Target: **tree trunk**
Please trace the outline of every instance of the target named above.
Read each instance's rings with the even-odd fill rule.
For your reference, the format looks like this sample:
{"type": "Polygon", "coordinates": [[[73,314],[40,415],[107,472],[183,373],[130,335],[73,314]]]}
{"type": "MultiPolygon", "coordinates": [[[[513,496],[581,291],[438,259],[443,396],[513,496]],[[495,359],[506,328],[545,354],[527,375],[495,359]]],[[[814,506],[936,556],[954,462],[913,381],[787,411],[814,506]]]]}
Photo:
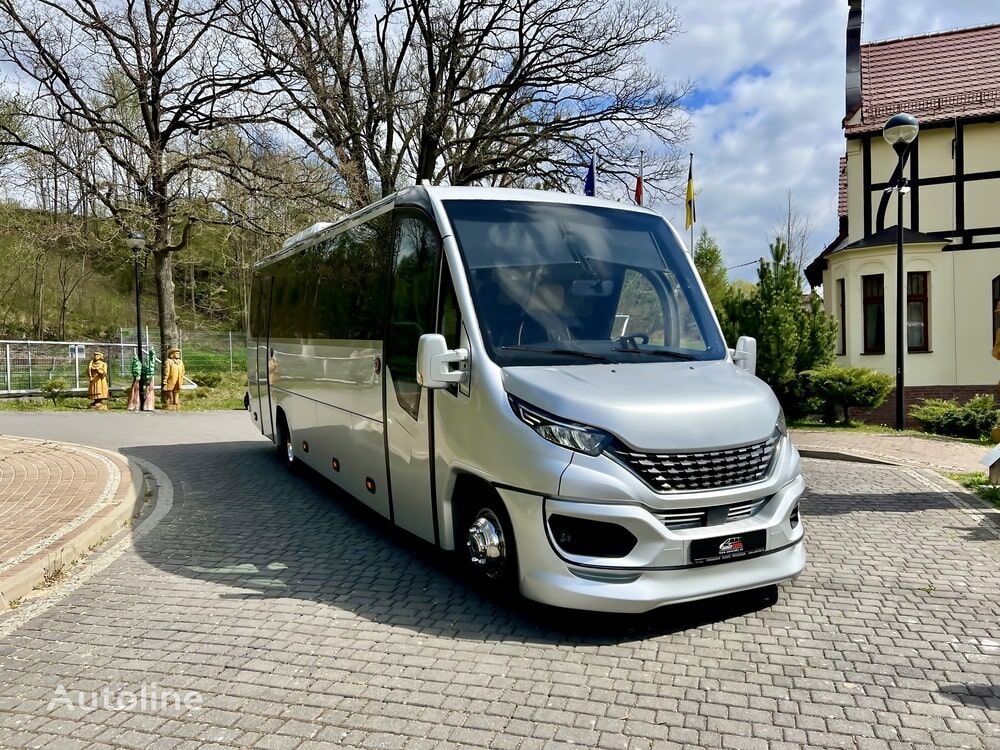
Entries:
{"type": "Polygon", "coordinates": [[[179,340],[174,292],[173,267],[171,253],[165,250],[157,250],[153,252],[154,266],[154,274],[156,286],[160,335],[160,358],[165,361],[167,357],[167,351],[172,347],[176,347],[179,340]]]}
{"type": "Polygon", "coordinates": [[[33,318],[33,329],[36,340],[43,339],[44,317],[43,289],[44,279],[44,269],[42,252],[37,250],[35,258],[35,263],[33,283],[33,297],[34,301],[33,318]]]}

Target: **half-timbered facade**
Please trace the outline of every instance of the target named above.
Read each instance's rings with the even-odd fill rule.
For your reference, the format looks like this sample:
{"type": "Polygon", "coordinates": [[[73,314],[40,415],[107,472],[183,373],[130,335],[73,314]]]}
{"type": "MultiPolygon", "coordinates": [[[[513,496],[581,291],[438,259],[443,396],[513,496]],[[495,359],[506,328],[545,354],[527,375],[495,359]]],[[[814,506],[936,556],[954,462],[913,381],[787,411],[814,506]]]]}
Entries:
{"type": "MultiPolygon", "coordinates": [[[[995,389],[1000,367],[990,354],[1000,320],[993,314],[1000,299],[1000,24],[861,44],[861,0],[850,0],[847,40],[846,114],[843,123],[847,149],[840,165],[840,234],[806,270],[810,285],[823,287],[826,307],[840,325],[837,362],[843,365],[871,367],[889,373],[895,372],[896,248],[897,192],[886,190],[896,181],[897,157],[880,134],[884,122],[896,112],[909,112],[920,120],[920,136],[910,149],[903,173],[910,189],[903,195],[905,297],[905,366],[908,401],[924,396],[966,396],[995,389]]],[[[892,400],[885,408],[888,415],[894,407],[892,400]]]]}

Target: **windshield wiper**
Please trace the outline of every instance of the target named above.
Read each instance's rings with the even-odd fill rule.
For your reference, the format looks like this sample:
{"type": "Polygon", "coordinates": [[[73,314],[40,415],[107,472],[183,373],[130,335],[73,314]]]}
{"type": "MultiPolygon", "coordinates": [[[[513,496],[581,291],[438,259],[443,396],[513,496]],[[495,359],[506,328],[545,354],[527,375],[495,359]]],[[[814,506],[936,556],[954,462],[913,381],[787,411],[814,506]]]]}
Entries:
{"type": "Polygon", "coordinates": [[[603,355],[576,349],[562,348],[546,348],[523,346],[502,346],[500,349],[510,351],[521,351],[567,355],[574,355],[579,357],[601,361],[607,363],[614,363],[610,359],[603,355]]]}
{"type": "Polygon", "coordinates": [[[647,354],[668,357],[681,361],[698,361],[698,358],[694,356],[669,350],[621,348],[613,348],[612,351],[617,352],[633,354],[647,354]]]}

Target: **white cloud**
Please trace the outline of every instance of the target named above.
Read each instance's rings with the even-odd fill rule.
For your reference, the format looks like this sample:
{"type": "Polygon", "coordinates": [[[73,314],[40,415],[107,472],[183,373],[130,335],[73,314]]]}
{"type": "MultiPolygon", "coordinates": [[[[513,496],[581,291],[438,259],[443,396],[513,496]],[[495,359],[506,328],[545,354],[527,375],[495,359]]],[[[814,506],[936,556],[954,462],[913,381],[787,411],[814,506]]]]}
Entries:
{"type": "MultiPolygon", "coordinates": [[[[812,254],[818,253],[836,234],[837,162],[845,147],[841,124],[844,105],[844,54],[848,0],[712,0],[674,0],[686,30],[684,35],[654,56],[654,62],[668,77],[695,79],[702,93],[694,98],[693,133],[686,150],[694,151],[699,231],[705,227],[718,238],[728,266],[737,266],[765,254],[771,230],[783,218],[789,189],[797,206],[812,218],[812,254]]],[[[1000,21],[996,0],[912,0],[904,5],[892,0],[868,0],[865,5],[865,41],[1000,21]]],[[[683,228],[683,206],[661,209],[679,228],[683,228]]],[[[755,278],[752,265],[732,271],[734,277],[755,278]]]]}

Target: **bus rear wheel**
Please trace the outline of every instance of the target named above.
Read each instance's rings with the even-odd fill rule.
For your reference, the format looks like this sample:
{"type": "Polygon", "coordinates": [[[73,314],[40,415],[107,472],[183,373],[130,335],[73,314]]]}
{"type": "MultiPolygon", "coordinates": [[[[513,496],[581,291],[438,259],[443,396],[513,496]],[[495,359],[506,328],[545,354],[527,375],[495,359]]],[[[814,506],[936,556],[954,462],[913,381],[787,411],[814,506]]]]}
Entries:
{"type": "Polygon", "coordinates": [[[276,453],[280,462],[292,471],[297,471],[299,464],[298,460],[295,456],[293,440],[285,418],[282,414],[278,419],[277,428],[276,453]]]}
{"type": "Polygon", "coordinates": [[[512,526],[505,508],[499,498],[483,501],[469,503],[466,507],[476,511],[465,514],[460,530],[461,535],[458,540],[459,552],[466,568],[475,578],[499,590],[516,590],[518,567],[516,545],[512,526]]]}

